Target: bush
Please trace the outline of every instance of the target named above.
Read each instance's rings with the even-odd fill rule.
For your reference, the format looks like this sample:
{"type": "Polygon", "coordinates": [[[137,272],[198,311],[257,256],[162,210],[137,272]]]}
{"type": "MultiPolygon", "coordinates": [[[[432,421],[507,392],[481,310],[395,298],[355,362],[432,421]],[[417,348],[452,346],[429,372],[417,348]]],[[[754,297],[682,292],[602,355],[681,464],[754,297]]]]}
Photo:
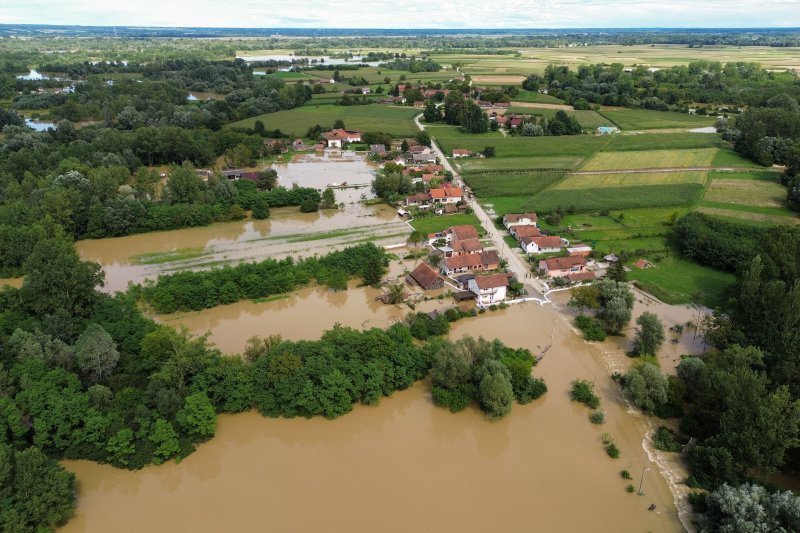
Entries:
{"type": "Polygon", "coordinates": [[[609,457],[616,459],[620,457],[620,452],[618,448],[613,442],[605,446],[606,453],[607,453],[609,457]]]}
{"type": "Polygon", "coordinates": [[[630,484],[625,488],[626,492],[631,493],[635,492],[635,487],[631,484],[630,484]]]}
{"type": "Polygon", "coordinates": [[[585,380],[576,380],[572,382],[572,388],[570,394],[571,400],[583,403],[593,409],[597,409],[600,404],[600,398],[593,393],[594,384],[585,380]]]}
{"type": "Polygon", "coordinates": [[[594,411],[589,417],[590,422],[597,425],[603,424],[605,421],[605,414],[601,411],[594,411]]]}
{"type": "Polygon", "coordinates": [[[673,432],[668,428],[664,426],[660,426],[653,436],[653,443],[656,449],[667,452],[680,452],[682,448],[680,444],[675,440],[673,432]]]}
{"type": "Polygon", "coordinates": [[[606,333],[600,321],[595,318],[580,314],[575,319],[575,324],[583,333],[584,339],[590,341],[602,341],[606,340],[606,333]]]}
{"type": "Polygon", "coordinates": [[[622,479],[629,480],[633,478],[628,470],[622,470],[620,473],[622,479]]]}

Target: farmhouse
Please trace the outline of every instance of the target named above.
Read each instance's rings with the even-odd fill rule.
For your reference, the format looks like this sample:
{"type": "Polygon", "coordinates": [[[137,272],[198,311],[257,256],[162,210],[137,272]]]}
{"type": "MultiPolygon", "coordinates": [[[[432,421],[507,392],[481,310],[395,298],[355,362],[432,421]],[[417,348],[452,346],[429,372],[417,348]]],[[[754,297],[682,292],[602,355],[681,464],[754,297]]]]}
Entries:
{"type": "Polygon", "coordinates": [[[496,251],[491,250],[479,253],[462,255],[446,258],[441,268],[444,274],[449,275],[472,271],[484,271],[497,269],[499,266],[500,259],[496,251]]]}
{"type": "Polygon", "coordinates": [[[531,225],[536,226],[538,219],[536,213],[526,213],[522,214],[508,214],[503,217],[503,225],[509,230],[512,226],[525,225],[531,225]]]}
{"type": "Polygon", "coordinates": [[[354,131],[349,131],[342,129],[334,129],[322,135],[326,139],[328,148],[342,148],[345,143],[361,142],[361,133],[354,131]]]}
{"type": "Polygon", "coordinates": [[[415,145],[409,147],[409,152],[413,154],[429,154],[431,153],[431,149],[429,147],[422,145],[415,145]]]}
{"type": "Polygon", "coordinates": [[[579,272],[569,274],[565,277],[571,282],[575,282],[592,281],[596,279],[595,272],[589,271],[585,271],[579,272]]]}
{"type": "Polygon", "coordinates": [[[416,163],[436,163],[437,159],[435,154],[431,153],[419,153],[415,154],[412,154],[411,160],[416,163]]]}
{"type": "Polygon", "coordinates": [[[491,274],[478,276],[468,281],[468,289],[475,294],[478,306],[491,305],[501,302],[506,299],[506,294],[509,283],[509,278],[507,274],[491,274]]]}
{"type": "Polygon", "coordinates": [[[541,236],[541,232],[537,226],[531,225],[520,225],[518,226],[512,226],[510,230],[511,235],[515,237],[518,241],[524,237],[537,237],[541,236]]]}
{"type": "Polygon", "coordinates": [[[452,226],[444,231],[444,238],[449,242],[460,240],[478,239],[479,235],[475,227],[471,225],[461,225],[457,226],[452,226]]]}
{"type": "Polygon", "coordinates": [[[369,150],[371,154],[383,155],[387,153],[387,152],[386,148],[384,144],[371,144],[369,150]]]}
{"type": "Polygon", "coordinates": [[[567,257],[557,257],[540,260],[539,265],[539,269],[544,271],[548,277],[563,277],[575,273],[584,271],[587,263],[586,258],[581,256],[569,256],[567,257]]]}
{"type": "Polygon", "coordinates": [[[429,195],[425,193],[418,193],[407,197],[405,203],[406,207],[418,206],[423,204],[427,204],[429,200],[429,195]]]}
{"type": "Polygon", "coordinates": [[[470,238],[472,239],[456,240],[451,243],[452,254],[453,256],[464,255],[483,252],[483,247],[478,238],[470,238]]]}
{"type": "Polygon", "coordinates": [[[444,283],[443,279],[436,270],[426,263],[422,262],[410,273],[409,277],[423,289],[426,290],[438,289],[443,287],[444,283]]]}
{"type": "Polygon", "coordinates": [[[463,200],[463,191],[459,188],[449,187],[447,188],[436,188],[430,190],[430,196],[433,203],[438,204],[455,204],[463,200]]]}
{"type": "Polygon", "coordinates": [[[645,259],[641,259],[637,261],[632,265],[638,269],[646,269],[654,267],[654,265],[649,261],[645,259]]]}
{"type": "Polygon", "coordinates": [[[560,251],[564,241],[559,236],[538,236],[536,237],[524,237],[520,239],[520,244],[522,248],[526,253],[531,254],[552,253],[560,251]]]}
{"type": "Polygon", "coordinates": [[[465,157],[469,157],[473,154],[470,150],[464,149],[453,149],[452,153],[452,157],[454,158],[465,157]]]}

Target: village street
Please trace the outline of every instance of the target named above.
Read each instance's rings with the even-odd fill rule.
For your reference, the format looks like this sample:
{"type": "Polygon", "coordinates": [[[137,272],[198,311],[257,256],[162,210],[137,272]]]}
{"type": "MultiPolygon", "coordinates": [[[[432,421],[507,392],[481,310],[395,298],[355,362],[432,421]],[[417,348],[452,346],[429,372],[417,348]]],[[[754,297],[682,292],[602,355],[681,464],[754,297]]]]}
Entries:
{"type": "MultiPolygon", "coordinates": [[[[492,243],[502,258],[507,261],[509,270],[525,285],[528,295],[533,297],[542,298],[546,290],[541,280],[532,277],[529,263],[521,256],[521,251],[517,248],[511,249],[504,239],[505,232],[498,229],[493,221],[476,199],[469,199],[469,204],[486,232],[486,237],[490,239],[492,243]]],[[[445,154],[433,139],[430,146],[446,170],[452,173],[454,182],[461,187],[465,185],[460,175],[448,160],[445,154]]],[[[421,130],[425,130],[425,126],[420,122],[421,114],[414,118],[417,127],[421,130]]]]}

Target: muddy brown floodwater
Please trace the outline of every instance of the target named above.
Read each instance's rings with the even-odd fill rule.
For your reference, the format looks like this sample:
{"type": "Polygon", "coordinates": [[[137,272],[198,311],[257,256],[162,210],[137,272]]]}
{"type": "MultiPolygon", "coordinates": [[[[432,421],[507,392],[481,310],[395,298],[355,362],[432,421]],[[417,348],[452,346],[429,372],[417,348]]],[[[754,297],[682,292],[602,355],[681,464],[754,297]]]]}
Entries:
{"type": "MultiPolygon", "coordinates": [[[[399,218],[395,210],[387,205],[365,206],[360,200],[375,197],[369,186],[363,188],[336,189],[335,196],[341,208],[313,213],[300,213],[297,207],[273,209],[269,220],[247,220],[214,224],[209,226],[94,240],[82,240],[75,244],[81,258],[101,263],[106,276],[105,291],[125,290],[129,282],[138,283],[175,270],[193,270],[250,260],[261,260],[268,257],[303,256],[326,253],[334,249],[369,240],[381,245],[403,243],[412,229],[399,218]],[[169,252],[176,252],[178,257],[168,257],[169,252]]],[[[294,184],[323,189],[330,183],[370,184],[376,167],[362,156],[346,152],[342,154],[302,155],[288,163],[275,165],[281,184],[290,187],[294,184]]]]}
{"type": "MultiPolygon", "coordinates": [[[[642,449],[644,436],[654,429],[652,422],[629,408],[608,376],[610,367],[619,363],[575,335],[566,320],[551,307],[526,304],[454,323],[452,339],[468,335],[500,338],[506,343],[540,353],[553,341],[534,373],[546,380],[550,392],[528,406],[515,405],[511,415],[494,424],[473,408],[455,415],[431,405],[428,382],[421,382],[371,407],[356,406],[353,412],[332,422],[324,419],[264,419],[255,412],[221,416],[217,435],[180,464],[171,463],[130,472],[86,461],[65,461],[65,466],[79,477],[78,511],[63,532],[137,531],[325,531],[329,532],[486,531],[591,531],[608,532],[679,531],[682,526],[662,469],[676,466],[642,449]],[[578,377],[595,381],[608,421],[600,427],[588,422],[589,409],[568,400],[569,383],[578,377]],[[621,459],[613,460],[603,452],[601,433],[610,432],[621,450],[621,459]],[[643,497],[624,491],[630,482],[637,487],[644,468],[643,497]],[[621,469],[628,469],[635,479],[628,482],[620,478],[621,469]]],[[[320,336],[313,323],[305,330],[308,339],[320,336]]]]}

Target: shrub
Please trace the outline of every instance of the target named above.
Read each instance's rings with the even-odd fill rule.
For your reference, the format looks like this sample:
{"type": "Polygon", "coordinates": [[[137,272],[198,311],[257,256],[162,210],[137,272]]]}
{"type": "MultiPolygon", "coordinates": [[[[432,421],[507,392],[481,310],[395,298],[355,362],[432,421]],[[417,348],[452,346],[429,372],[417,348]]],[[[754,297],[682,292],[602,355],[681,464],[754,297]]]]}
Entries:
{"type": "Polygon", "coordinates": [[[620,473],[622,479],[629,480],[633,478],[628,470],[622,470],[620,473]]]}
{"type": "Polygon", "coordinates": [[[576,380],[572,382],[572,388],[570,394],[571,400],[583,403],[593,409],[597,409],[600,404],[600,398],[592,392],[594,387],[593,383],[583,380],[576,380]]]}
{"type": "Polygon", "coordinates": [[[590,422],[597,425],[603,424],[605,421],[605,414],[601,411],[594,411],[589,417],[590,422]]]}
{"type": "Polygon", "coordinates": [[[620,452],[618,448],[613,442],[605,446],[606,453],[607,453],[609,457],[616,459],[620,457],[620,452]]]}
{"type": "Polygon", "coordinates": [[[653,442],[656,449],[667,452],[680,452],[682,448],[680,444],[675,440],[673,432],[668,428],[664,426],[660,426],[653,436],[653,442]]]}
{"type": "Polygon", "coordinates": [[[630,484],[625,488],[626,492],[631,493],[635,492],[635,487],[631,484],[630,484]]]}
{"type": "Polygon", "coordinates": [[[575,319],[575,324],[583,333],[584,339],[590,341],[602,341],[606,340],[606,333],[600,321],[595,318],[580,314],[575,319]]]}

